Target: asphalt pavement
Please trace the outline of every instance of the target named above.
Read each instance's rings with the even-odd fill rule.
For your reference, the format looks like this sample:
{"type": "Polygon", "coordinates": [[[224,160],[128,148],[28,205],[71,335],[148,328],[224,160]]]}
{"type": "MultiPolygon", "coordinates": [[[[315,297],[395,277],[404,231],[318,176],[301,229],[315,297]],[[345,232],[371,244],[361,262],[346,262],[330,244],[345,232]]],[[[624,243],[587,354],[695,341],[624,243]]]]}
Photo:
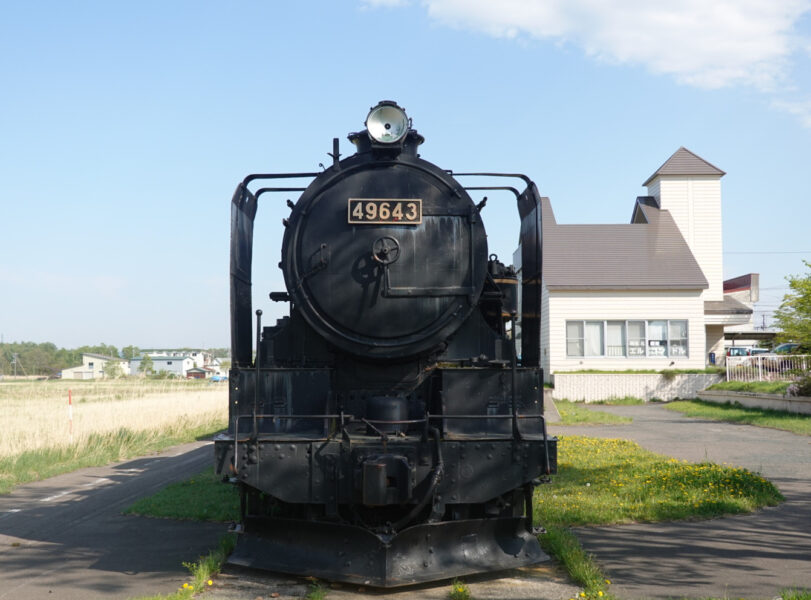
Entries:
{"type": "Polygon", "coordinates": [[[0,496],[0,600],[28,600],[43,599],[86,600],[120,598],[175,591],[188,577],[182,562],[195,560],[218,546],[218,541],[226,532],[226,525],[124,516],[120,513],[138,498],[151,495],[169,483],[194,475],[213,463],[213,446],[211,442],[198,442],[175,447],[165,452],[104,467],[90,468],[19,487],[10,494],[0,496]]]}
{"type": "Polygon", "coordinates": [[[708,461],[742,467],[761,474],[776,485],[785,497],[785,503],[749,514],[710,520],[579,528],[575,532],[585,549],[593,555],[612,582],[611,591],[623,600],[674,598],[727,598],[770,599],[778,597],[781,588],[796,587],[811,589],[811,438],[778,430],[690,418],[656,403],[638,406],[594,406],[590,408],[634,418],[631,424],[607,426],[550,426],[550,433],[634,440],[651,451],[693,462],[708,461]]]}

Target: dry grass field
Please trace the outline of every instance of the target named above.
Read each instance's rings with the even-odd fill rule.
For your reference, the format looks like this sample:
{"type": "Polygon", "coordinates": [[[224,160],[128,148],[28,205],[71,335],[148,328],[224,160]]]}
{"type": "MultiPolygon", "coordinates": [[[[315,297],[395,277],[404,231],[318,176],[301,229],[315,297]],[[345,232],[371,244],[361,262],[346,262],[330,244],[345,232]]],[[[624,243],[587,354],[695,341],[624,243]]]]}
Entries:
{"type": "Polygon", "coordinates": [[[227,384],[197,381],[122,379],[91,381],[38,381],[0,382],[0,459],[17,456],[25,452],[54,448],[83,447],[91,436],[111,434],[124,429],[135,432],[187,429],[198,429],[204,426],[225,428],[227,420],[227,384]],[[72,397],[72,411],[68,406],[69,390],[72,397]],[[72,413],[72,428],[68,417],[72,413]]]}

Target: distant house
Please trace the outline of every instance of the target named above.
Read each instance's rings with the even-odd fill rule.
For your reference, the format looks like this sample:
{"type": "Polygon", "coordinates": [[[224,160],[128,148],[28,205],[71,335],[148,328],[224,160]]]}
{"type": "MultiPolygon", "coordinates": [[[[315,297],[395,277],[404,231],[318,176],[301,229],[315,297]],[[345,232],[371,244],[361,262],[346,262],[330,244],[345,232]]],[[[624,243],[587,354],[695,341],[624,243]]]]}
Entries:
{"type": "Polygon", "coordinates": [[[105,368],[111,363],[118,363],[121,375],[130,375],[130,365],[128,361],[124,359],[96,354],[87,353],[82,355],[82,365],[63,370],[61,374],[61,379],[97,379],[105,377],[105,368]]]}
{"type": "Polygon", "coordinates": [[[636,198],[629,224],[557,224],[549,198],[542,198],[543,249],[541,359],[547,381],[555,372],[594,369],[602,370],[703,368],[707,363],[719,362],[724,352],[724,327],[750,322],[753,309],[733,296],[724,294],[722,273],[721,180],[724,172],[682,147],[644,182],[649,195],[636,198]]]}
{"type": "Polygon", "coordinates": [[[142,354],[150,356],[154,363],[155,359],[182,358],[190,358],[193,362],[193,366],[197,368],[204,369],[211,374],[218,375],[222,374],[221,362],[219,358],[213,356],[210,352],[203,350],[191,350],[187,349],[183,350],[171,349],[149,349],[142,350],[142,354]]]}
{"type": "MultiPolygon", "coordinates": [[[[196,367],[192,358],[188,356],[168,356],[158,355],[156,356],[150,356],[152,363],[152,370],[156,373],[163,372],[185,378],[189,370],[196,367]]],[[[136,374],[140,373],[140,367],[144,357],[139,357],[131,359],[129,365],[131,373],[136,374]]]]}

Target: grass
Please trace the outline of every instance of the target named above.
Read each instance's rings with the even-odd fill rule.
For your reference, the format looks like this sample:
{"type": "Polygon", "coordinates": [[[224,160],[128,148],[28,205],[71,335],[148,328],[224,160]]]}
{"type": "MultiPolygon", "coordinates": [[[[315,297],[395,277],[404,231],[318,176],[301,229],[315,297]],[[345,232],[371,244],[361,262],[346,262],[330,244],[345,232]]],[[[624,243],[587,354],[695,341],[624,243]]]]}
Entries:
{"type": "Polygon", "coordinates": [[[688,416],[693,417],[780,429],[801,435],[811,435],[811,415],[804,415],[765,409],[743,407],[737,404],[719,404],[697,400],[672,401],[664,406],[668,409],[681,412],[688,416]]]}
{"type": "Polygon", "coordinates": [[[779,503],[784,499],[775,486],[760,476],[743,469],[707,463],[694,464],[652,453],[627,440],[590,438],[578,436],[558,436],[558,473],[551,484],[537,488],[534,519],[548,529],[540,538],[542,545],[563,564],[575,582],[584,587],[584,598],[613,598],[608,589],[609,583],[592,558],[582,548],[569,528],[577,526],[710,518],[728,514],[744,513],[779,503]]]}
{"type": "Polygon", "coordinates": [[[140,500],[125,510],[125,514],[134,514],[153,517],[187,520],[229,522],[239,520],[240,504],[239,495],[236,487],[224,484],[214,473],[213,467],[210,467],[187,481],[171,484],[154,495],[140,500]]]}
{"type": "Polygon", "coordinates": [[[790,381],[758,381],[754,382],[732,381],[725,381],[711,385],[708,389],[715,390],[722,390],[740,392],[767,393],[770,394],[785,394],[788,387],[791,383],[790,381]]]}
{"type": "Polygon", "coordinates": [[[47,448],[27,451],[13,457],[0,457],[0,494],[8,493],[15,487],[21,484],[44,479],[83,468],[104,465],[162,450],[178,444],[206,438],[225,427],[225,420],[213,419],[207,422],[193,422],[181,419],[173,425],[152,431],[134,431],[123,429],[110,433],[90,435],[84,444],[69,447],[47,448]]]}
{"type": "Polygon", "coordinates": [[[451,589],[448,595],[450,600],[471,600],[471,593],[469,588],[462,580],[455,578],[451,585],[451,589]]]}
{"type": "Polygon", "coordinates": [[[593,411],[587,408],[584,403],[577,403],[566,400],[555,400],[555,405],[562,419],[552,425],[586,425],[609,424],[623,424],[632,422],[631,418],[612,414],[600,411],[593,411]]]}
{"type": "Polygon", "coordinates": [[[780,593],[780,598],[783,600],[811,600],[811,590],[803,589],[783,589],[780,593]]]}
{"type": "Polygon", "coordinates": [[[191,598],[198,592],[213,585],[212,577],[219,573],[228,555],[232,552],[236,542],[235,536],[231,534],[221,539],[219,548],[200,558],[195,563],[182,563],[188,569],[192,580],[183,584],[176,592],[166,595],[161,594],[143,597],[136,600],[185,600],[191,598]]]}
{"type": "Polygon", "coordinates": [[[0,383],[0,474],[0,494],[7,493],[17,485],[50,477],[85,467],[98,466],[162,450],[171,446],[209,436],[227,426],[227,387],[196,381],[151,381],[122,379],[94,381],[35,381],[0,383]]]}
{"type": "Polygon", "coordinates": [[[96,434],[114,433],[123,429],[134,431],[147,431],[172,426],[180,419],[203,422],[218,417],[224,421],[227,417],[227,385],[210,385],[205,381],[121,379],[92,381],[35,381],[11,384],[0,382],[0,453],[0,458],[15,456],[32,450],[69,447],[86,445],[90,437],[96,434]]]}

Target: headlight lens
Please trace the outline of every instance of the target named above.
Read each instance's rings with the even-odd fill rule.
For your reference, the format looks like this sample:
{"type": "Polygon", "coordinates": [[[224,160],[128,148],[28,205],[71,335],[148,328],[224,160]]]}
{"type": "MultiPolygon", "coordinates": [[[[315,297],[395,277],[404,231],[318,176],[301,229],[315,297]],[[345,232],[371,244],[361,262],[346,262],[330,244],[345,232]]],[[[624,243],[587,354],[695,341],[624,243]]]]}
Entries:
{"type": "Polygon", "coordinates": [[[366,119],[366,127],[369,134],[372,139],[380,143],[389,144],[395,143],[402,139],[408,131],[409,127],[409,120],[404,110],[392,102],[382,102],[371,110],[366,119]]]}

